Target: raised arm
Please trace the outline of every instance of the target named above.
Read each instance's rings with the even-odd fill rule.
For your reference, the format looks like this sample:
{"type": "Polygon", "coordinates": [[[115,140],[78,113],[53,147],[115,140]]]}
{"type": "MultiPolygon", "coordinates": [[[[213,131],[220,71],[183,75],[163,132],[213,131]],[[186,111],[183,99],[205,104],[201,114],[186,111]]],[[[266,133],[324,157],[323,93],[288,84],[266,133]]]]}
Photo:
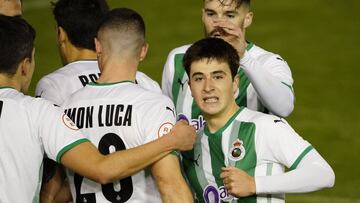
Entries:
{"type": "Polygon", "coordinates": [[[294,107],[294,94],[292,88],[292,82],[291,73],[289,68],[285,61],[279,56],[275,55],[269,55],[266,60],[261,62],[252,58],[248,52],[246,52],[240,62],[243,69],[245,73],[250,80],[262,103],[270,112],[281,117],[287,117],[293,111],[294,107]]]}
{"type": "Polygon", "coordinates": [[[146,167],[165,156],[174,150],[188,150],[192,149],[195,138],[195,129],[184,122],[186,121],[179,121],[168,134],[156,140],[140,146],[131,149],[119,151],[110,154],[106,156],[100,154],[95,146],[88,142],[81,143],[63,154],[61,158],[61,163],[72,170],[97,182],[104,184],[127,177],[146,167]]]}
{"type": "Polygon", "coordinates": [[[182,203],[184,202],[189,203],[193,202],[193,197],[190,190],[181,173],[180,169],[179,160],[175,155],[170,154],[154,163],[151,168],[152,174],[156,182],[161,195],[162,201],[165,203],[182,203]]]}

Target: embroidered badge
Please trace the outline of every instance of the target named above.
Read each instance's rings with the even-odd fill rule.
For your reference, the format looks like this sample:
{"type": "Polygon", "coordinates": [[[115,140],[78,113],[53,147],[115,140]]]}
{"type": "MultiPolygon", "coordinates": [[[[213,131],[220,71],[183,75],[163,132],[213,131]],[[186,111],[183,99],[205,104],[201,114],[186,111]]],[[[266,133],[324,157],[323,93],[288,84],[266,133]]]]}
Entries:
{"type": "Polygon", "coordinates": [[[232,146],[229,152],[229,158],[233,161],[238,161],[243,159],[245,155],[245,149],[243,145],[243,141],[242,141],[238,139],[232,143],[232,146]]]}

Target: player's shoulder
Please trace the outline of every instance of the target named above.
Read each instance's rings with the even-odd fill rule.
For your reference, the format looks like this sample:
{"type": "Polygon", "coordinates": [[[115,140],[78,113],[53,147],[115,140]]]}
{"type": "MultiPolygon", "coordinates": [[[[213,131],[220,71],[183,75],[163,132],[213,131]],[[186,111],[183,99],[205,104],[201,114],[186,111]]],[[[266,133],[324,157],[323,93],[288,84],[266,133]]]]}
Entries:
{"type": "Polygon", "coordinates": [[[275,62],[286,63],[284,59],[278,54],[268,51],[252,43],[249,45],[251,46],[248,52],[252,58],[259,60],[257,61],[267,62],[271,62],[271,61],[275,62]]]}
{"type": "Polygon", "coordinates": [[[277,116],[256,111],[246,108],[245,107],[237,118],[237,120],[239,120],[243,122],[248,122],[253,123],[257,126],[265,128],[269,128],[276,127],[276,126],[281,123],[284,124],[288,125],[287,124],[286,120],[277,116]]]}
{"type": "Polygon", "coordinates": [[[180,54],[181,55],[185,54],[185,53],[187,50],[191,45],[192,44],[186,44],[188,45],[184,45],[173,49],[169,52],[168,58],[174,58],[175,56],[180,54]]]}
{"type": "Polygon", "coordinates": [[[137,71],[136,74],[136,81],[138,85],[147,90],[148,90],[160,93],[162,92],[160,87],[158,83],[154,80],[144,73],[139,71],[137,71]]]}
{"type": "Polygon", "coordinates": [[[9,89],[4,92],[0,94],[2,99],[7,101],[10,105],[14,105],[17,109],[21,108],[25,110],[26,111],[32,111],[34,110],[35,112],[40,109],[44,108],[48,106],[53,106],[53,104],[45,99],[32,97],[32,96],[25,95],[21,92],[18,91],[14,89],[9,89]]]}
{"type": "Polygon", "coordinates": [[[57,80],[58,80],[62,77],[66,77],[75,75],[79,73],[79,72],[83,72],[85,70],[91,71],[95,70],[98,71],[98,67],[97,62],[96,60],[82,60],[78,61],[75,61],[64,66],[59,68],[56,70],[44,76],[42,79],[57,80]]]}

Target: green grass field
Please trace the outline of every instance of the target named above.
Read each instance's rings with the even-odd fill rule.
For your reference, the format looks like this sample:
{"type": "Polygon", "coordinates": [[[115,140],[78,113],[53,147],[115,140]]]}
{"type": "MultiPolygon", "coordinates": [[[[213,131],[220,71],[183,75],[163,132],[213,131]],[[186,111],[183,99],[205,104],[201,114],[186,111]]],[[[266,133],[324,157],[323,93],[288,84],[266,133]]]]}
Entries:
{"type": "MultiPolygon", "coordinates": [[[[255,14],[253,25],[247,30],[247,39],[266,49],[279,54],[285,58],[291,67],[295,84],[296,102],[294,111],[288,120],[298,133],[311,142],[314,146],[332,166],[336,174],[336,183],[334,188],[314,193],[298,195],[287,195],[287,202],[311,202],[315,203],[340,202],[360,202],[360,139],[360,112],[357,101],[360,93],[360,79],[356,79],[360,74],[360,67],[355,60],[360,58],[360,15],[356,13],[360,8],[360,1],[356,0],[337,1],[333,0],[317,0],[295,1],[283,0],[269,1],[253,1],[252,9],[255,14]]],[[[109,2],[112,7],[129,7],[135,9],[143,15],[147,25],[147,38],[150,45],[150,51],[147,58],[141,65],[140,70],[160,82],[163,65],[170,50],[175,47],[193,42],[203,36],[203,31],[200,16],[202,0],[149,0],[145,1],[123,0],[113,0],[109,2]]],[[[46,0],[24,0],[24,17],[30,21],[37,31],[37,66],[30,92],[33,93],[37,81],[44,75],[61,66],[55,43],[55,23],[52,18],[50,3],[46,0]]]]}

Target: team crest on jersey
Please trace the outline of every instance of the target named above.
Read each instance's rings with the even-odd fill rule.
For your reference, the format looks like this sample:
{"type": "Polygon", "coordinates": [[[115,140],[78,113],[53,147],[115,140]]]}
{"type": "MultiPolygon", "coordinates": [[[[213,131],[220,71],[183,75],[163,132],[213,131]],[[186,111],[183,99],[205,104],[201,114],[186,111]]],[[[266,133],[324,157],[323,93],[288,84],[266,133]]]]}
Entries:
{"type": "Polygon", "coordinates": [[[238,161],[243,159],[245,155],[245,149],[243,145],[243,141],[237,139],[232,143],[232,147],[229,152],[229,158],[233,161],[238,161]]]}
{"type": "Polygon", "coordinates": [[[158,131],[158,137],[160,137],[168,133],[169,133],[173,126],[173,124],[169,122],[165,122],[167,123],[163,123],[160,127],[158,131]]]}
{"type": "Polygon", "coordinates": [[[65,125],[66,126],[71,129],[74,130],[79,130],[79,129],[73,121],[65,114],[63,114],[62,119],[62,120],[65,125]]]}

